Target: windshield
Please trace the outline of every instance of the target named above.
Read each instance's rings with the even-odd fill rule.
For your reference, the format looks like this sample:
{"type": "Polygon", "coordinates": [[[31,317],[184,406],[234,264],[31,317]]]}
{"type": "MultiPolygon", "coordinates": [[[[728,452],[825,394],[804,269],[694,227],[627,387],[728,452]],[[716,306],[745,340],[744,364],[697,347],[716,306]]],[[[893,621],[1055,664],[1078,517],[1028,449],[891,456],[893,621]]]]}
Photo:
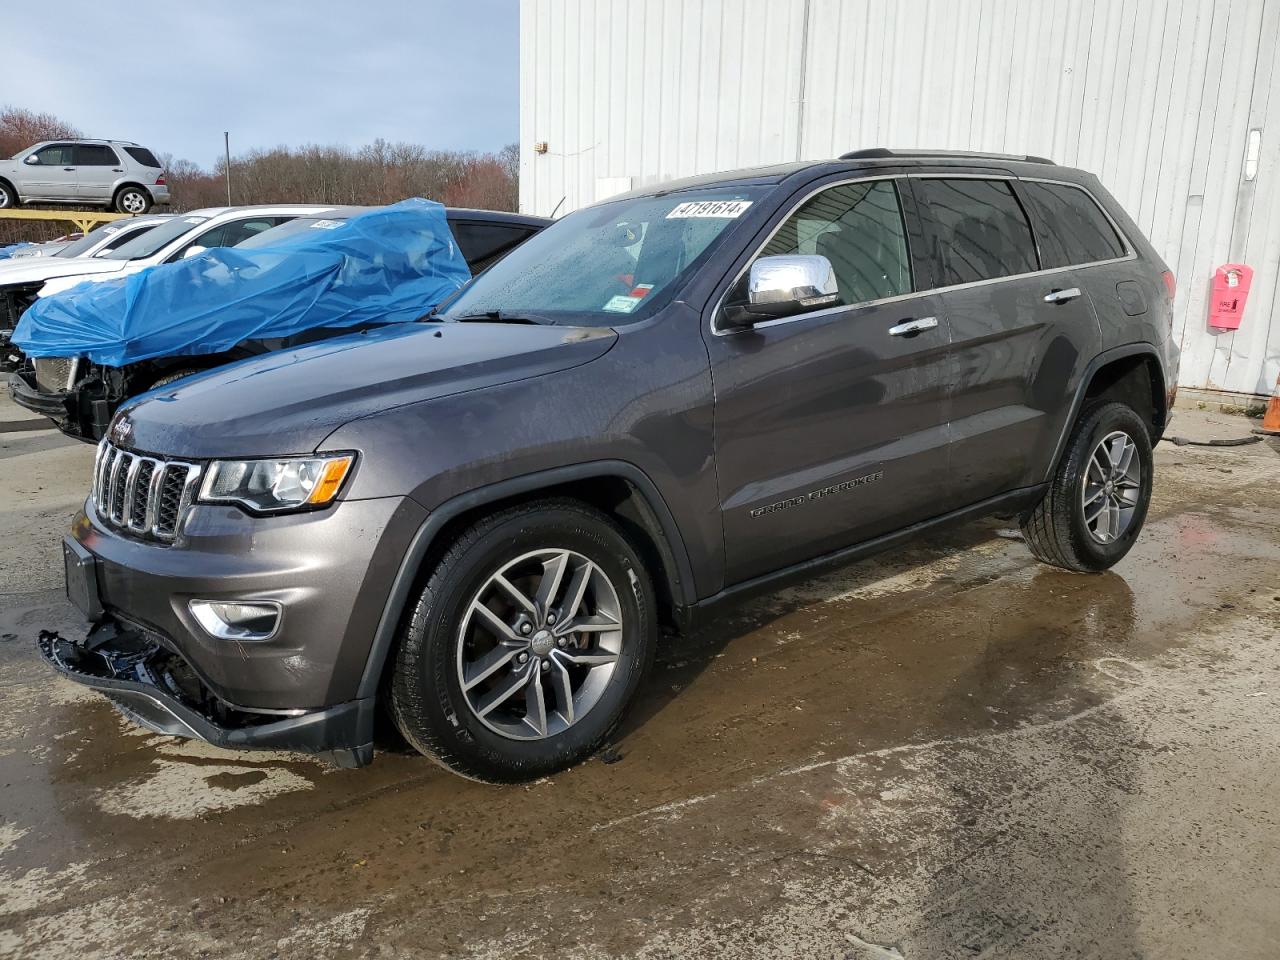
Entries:
{"type": "Polygon", "coordinates": [[[679,286],[678,282],[705,258],[731,226],[768,187],[723,187],[616,201],[576,211],[532,237],[465,287],[444,312],[444,318],[454,320],[496,313],[518,316],[533,316],[542,321],[580,325],[618,325],[653,313],[679,286]]]}
{"type": "Polygon", "coordinates": [[[133,260],[151,256],[172,241],[191,231],[207,221],[208,217],[194,216],[174,218],[129,240],[113,250],[101,254],[101,259],[118,260],[133,260]]]}
{"type": "Polygon", "coordinates": [[[72,242],[57,252],[55,256],[66,258],[80,257],[102,242],[107,240],[113,235],[120,232],[124,227],[107,223],[96,228],[77,240],[72,242]]]}
{"type": "Polygon", "coordinates": [[[336,228],[345,222],[345,218],[300,217],[257,234],[236,245],[240,249],[248,249],[269,247],[312,229],[319,230],[336,228]]]}

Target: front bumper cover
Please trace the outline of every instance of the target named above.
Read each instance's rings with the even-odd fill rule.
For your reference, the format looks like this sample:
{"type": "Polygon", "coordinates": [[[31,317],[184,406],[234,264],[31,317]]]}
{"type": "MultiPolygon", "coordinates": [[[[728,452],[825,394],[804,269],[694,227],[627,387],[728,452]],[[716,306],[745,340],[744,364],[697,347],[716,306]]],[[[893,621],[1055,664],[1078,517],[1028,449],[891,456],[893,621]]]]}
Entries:
{"type": "Polygon", "coordinates": [[[63,676],[104,693],[138,723],[158,733],[201,740],[225,748],[292,750],[319,754],[341,767],[360,767],[372,762],[374,706],[373,698],[352,701],[314,711],[296,712],[289,716],[242,709],[218,699],[180,656],[168,649],[148,631],[106,615],[94,625],[83,640],[71,641],[51,631],[41,631],[37,642],[41,657],[63,676]]]}

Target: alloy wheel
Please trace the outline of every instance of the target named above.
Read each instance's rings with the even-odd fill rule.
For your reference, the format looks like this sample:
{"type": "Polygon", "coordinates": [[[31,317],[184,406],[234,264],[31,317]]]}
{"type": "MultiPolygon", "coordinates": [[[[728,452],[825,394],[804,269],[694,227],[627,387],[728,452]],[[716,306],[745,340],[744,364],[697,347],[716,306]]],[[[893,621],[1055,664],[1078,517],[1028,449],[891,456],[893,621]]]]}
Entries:
{"type": "Polygon", "coordinates": [[[1103,438],[1090,455],[1082,484],[1082,503],[1086,525],[1092,538],[1103,545],[1113,543],[1130,528],[1141,498],[1141,465],[1136,443],[1124,431],[1114,431],[1103,438]]]}
{"type": "Polygon", "coordinates": [[[605,572],[587,557],[572,550],[551,548],[529,552],[509,562],[489,576],[472,599],[458,629],[456,672],[468,708],[487,728],[509,739],[540,740],[560,734],[576,723],[599,702],[609,684],[621,651],[623,628],[618,592],[605,572]]]}
{"type": "Polygon", "coordinates": [[[145,206],[145,200],[139,192],[135,191],[128,191],[122,194],[120,204],[124,211],[131,214],[140,214],[143,210],[145,206]]]}

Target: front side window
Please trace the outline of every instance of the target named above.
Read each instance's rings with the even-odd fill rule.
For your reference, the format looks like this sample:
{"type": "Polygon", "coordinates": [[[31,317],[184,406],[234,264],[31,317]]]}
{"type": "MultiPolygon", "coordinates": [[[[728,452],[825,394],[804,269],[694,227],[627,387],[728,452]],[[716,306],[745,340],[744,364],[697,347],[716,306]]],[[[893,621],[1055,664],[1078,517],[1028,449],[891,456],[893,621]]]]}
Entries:
{"type": "Polygon", "coordinates": [[[789,217],[761,251],[760,256],[795,254],[814,254],[826,257],[832,266],[842,304],[848,305],[878,300],[912,292],[912,281],[905,226],[897,190],[892,180],[879,180],[839,185],[826,190],[811,198],[789,217]]]}
{"type": "Polygon", "coordinates": [[[111,147],[105,145],[84,144],[77,144],[73,150],[76,166],[116,166],[120,161],[111,147]]]}
{"type": "Polygon", "coordinates": [[[1019,184],[1035,217],[1037,231],[1045,268],[1085,264],[1123,257],[1125,248],[1108,219],[1088,193],[1076,187],[1060,184],[1024,181],[1019,184]]]}
{"type": "Polygon", "coordinates": [[[915,181],[929,238],[928,249],[936,286],[949,286],[1034,272],[1039,269],[1035,244],[1029,222],[1008,182],[1002,180],[922,178],[915,181]]]}
{"type": "Polygon", "coordinates": [[[49,145],[41,149],[34,154],[39,164],[43,166],[72,166],[72,147],[68,144],[49,145]]]}
{"type": "Polygon", "coordinates": [[[209,249],[235,246],[246,240],[263,233],[288,218],[258,217],[254,219],[225,222],[194,237],[168,258],[170,262],[180,260],[192,246],[199,246],[209,249]]]}
{"type": "Polygon", "coordinates": [[[570,214],[528,239],[462,290],[442,313],[447,320],[495,313],[529,317],[539,322],[608,326],[639,320],[662,306],[757,200],[774,187],[730,185],[605,202],[570,214]]]}

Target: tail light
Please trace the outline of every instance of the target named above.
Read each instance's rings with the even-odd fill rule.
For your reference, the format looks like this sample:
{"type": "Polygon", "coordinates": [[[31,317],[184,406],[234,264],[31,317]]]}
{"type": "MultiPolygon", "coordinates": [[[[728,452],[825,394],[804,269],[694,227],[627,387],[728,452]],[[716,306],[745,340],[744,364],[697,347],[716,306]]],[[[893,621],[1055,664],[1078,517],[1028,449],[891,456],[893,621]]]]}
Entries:
{"type": "MultiPolygon", "coordinates": [[[[155,181],[155,185],[159,186],[162,185],[166,185],[166,176],[162,172],[155,181]]],[[[1171,283],[1171,280],[1167,281],[1171,283]]]]}
{"type": "Polygon", "coordinates": [[[1162,278],[1166,287],[1170,301],[1174,300],[1176,289],[1176,280],[1174,275],[1171,271],[1167,270],[1162,273],[1162,278]]]}

